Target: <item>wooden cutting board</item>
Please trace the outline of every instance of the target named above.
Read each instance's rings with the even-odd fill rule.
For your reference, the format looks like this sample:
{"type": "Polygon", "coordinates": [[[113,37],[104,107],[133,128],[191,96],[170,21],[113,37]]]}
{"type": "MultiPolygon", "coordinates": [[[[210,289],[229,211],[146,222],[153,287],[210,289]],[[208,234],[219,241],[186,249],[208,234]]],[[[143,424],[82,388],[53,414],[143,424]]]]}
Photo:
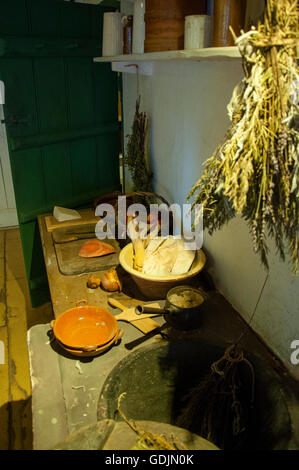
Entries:
{"type": "Polygon", "coordinates": [[[70,220],[62,222],[58,222],[56,218],[53,215],[45,216],[45,222],[47,229],[48,232],[52,232],[54,229],[64,227],[71,227],[83,225],[88,224],[96,224],[100,219],[100,217],[96,217],[94,211],[94,209],[86,209],[82,210],[78,210],[82,218],[78,219],[70,220]]]}
{"type": "Polygon", "coordinates": [[[55,243],[65,243],[70,241],[74,241],[80,239],[86,239],[95,238],[95,229],[96,225],[94,222],[93,224],[89,224],[74,226],[57,228],[52,231],[52,238],[55,243]]]}
{"type": "MultiPolygon", "coordinates": [[[[151,317],[156,315],[152,314],[140,315],[135,314],[135,307],[127,307],[123,305],[115,299],[109,298],[108,300],[109,304],[122,310],[122,312],[114,316],[119,321],[124,321],[129,323],[144,333],[148,333],[156,328],[162,326],[158,322],[154,321],[151,317]]],[[[159,302],[154,302],[146,303],[147,306],[160,307],[164,306],[164,301],[159,302]]]]}
{"type": "Polygon", "coordinates": [[[61,273],[65,275],[71,275],[80,274],[110,269],[117,266],[119,262],[119,256],[120,248],[118,243],[115,239],[104,240],[105,243],[109,243],[116,249],[116,253],[109,254],[104,256],[92,258],[84,258],[79,256],[79,252],[84,243],[88,240],[84,239],[79,239],[79,240],[63,243],[54,243],[58,267],[61,273]]]}

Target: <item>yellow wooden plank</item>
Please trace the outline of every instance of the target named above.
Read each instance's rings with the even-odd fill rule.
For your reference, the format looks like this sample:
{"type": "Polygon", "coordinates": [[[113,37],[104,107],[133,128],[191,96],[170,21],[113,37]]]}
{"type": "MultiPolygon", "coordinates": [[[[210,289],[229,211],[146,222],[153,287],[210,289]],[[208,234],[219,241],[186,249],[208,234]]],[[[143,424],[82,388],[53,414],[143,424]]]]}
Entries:
{"type": "Polygon", "coordinates": [[[26,306],[26,295],[24,289],[26,280],[7,280],[7,311],[8,323],[9,349],[10,359],[13,364],[15,383],[12,383],[15,399],[22,399],[27,397],[30,392],[29,367],[27,344],[27,329],[26,306]]]}
{"type": "Polygon", "coordinates": [[[11,238],[7,236],[6,241],[5,251],[6,267],[6,276],[7,280],[11,280],[16,279],[25,278],[26,274],[23,254],[21,242],[20,238],[16,236],[11,238]]]}
{"type": "Polygon", "coordinates": [[[13,241],[17,241],[21,242],[20,232],[19,228],[15,228],[11,229],[7,229],[5,232],[6,233],[5,238],[6,238],[6,242],[13,241]]]}
{"type": "Polygon", "coordinates": [[[5,262],[4,258],[0,258],[0,327],[2,327],[6,325],[6,302],[5,283],[5,262]]]}
{"type": "Polygon", "coordinates": [[[4,230],[0,230],[0,258],[4,258],[4,252],[5,236],[5,232],[4,230]]]}
{"type": "Polygon", "coordinates": [[[31,390],[29,366],[27,342],[27,336],[26,289],[25,291],[26,283],[25,279],[15,279],[6,281],[7,305],[8,337],[9,345],[9,364],[10,386],[11,410],[11,425],[13,429],[13,436],[12,449],[30,449],[32,445],[31,404],[31,390]]]}
{"type": "Polygon", "coordinates": [[[9,447],[9,386],[8,354],[8,344],[7,327],[0,327],[0,385],[0,427],[0,450],[7,450],[9,447]],[[2,352],[2,347],[4,344],[4,358],[2,352]]]}

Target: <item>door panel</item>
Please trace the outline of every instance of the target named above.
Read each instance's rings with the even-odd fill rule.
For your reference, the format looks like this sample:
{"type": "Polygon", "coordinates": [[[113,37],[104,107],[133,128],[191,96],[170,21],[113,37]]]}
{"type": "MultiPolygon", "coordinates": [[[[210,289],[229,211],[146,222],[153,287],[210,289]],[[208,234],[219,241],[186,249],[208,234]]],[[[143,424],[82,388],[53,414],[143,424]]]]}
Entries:
{"type": "Polygon", "coordinates": [[[93,88],[93,65],[88,58],[68,58],[66,61],[66,71],[68,79],[67,86],[68,92],[69,114],[69,123],[70,127],[87,126],[92,125],[95,120],[94,91],[93,88]],[[82,98],[81,90],[85,90],[84,95],[84,101],[82,98]]]}
{"type": "MultiPolygon", "coordinates": [[[[95,119],[96,123],[113,122],[118,121],[118,97],[113,91],[115,88],[115,84],[108,78],[111,77],[111,65],[107,63],[100,64],[98,63],[101,67],[94,67],[93,72],[94,83],[96,84],[94,91],[94,95],[96,114],[95,119]]],[[[117,74],[115,74],[115,78],[117,81],[117,74]]]]}
{"type": "Polygon", "coordinates": [[[59,36],[61,31],[61,18],[60,11],[57,7],[56,3],[51,0],[31,0],[31,6],[28,10],[28,19],[30,26],[30,31],[32,35],[43,36],[59,36]]]}
{"type": "Polygon", "coordinates": [[[38,225],[36,221],[20,224],[20,230],[23,249],[24,259],[29,289],[31,296],[31,302],[34,307],[40,305],[49,299],[49,290],[46,277],[45,279],[45,269],[43,264],[41,261],[43,254],[41,242],[38,225]]]}
{"type": "Polygon", "coordinates": [[[55,205],[77,208],[92,207],[93,200],[100,195],[121,188],[119,173],[119,155],[120,127],[117,110],[118,86],[117,74],[111,71],[111,64],[95,64],[92,57],[100,54],[102,33],[103,15],[104,11],[114,11],[114,7],[89,5],[53,0],[30,0],[1,2],[0,41],[5,47],[0,48],[0,78],[5,82],[6,98],[4,109],[14,187],[28,282],[33,307],[49,298],[47,279],[37,221],[37,215],[52,211],[55,205]],[[14,14],[18,7],[18,15],[14,14]]]}
{"type": "Polygon", "coordinates": [[[12,59],[1,59],[0,68],[0,72],[1,78],[5,84],[5,102],[4,111],[7,131],[10,138],[38,134],[37,111],[34,78],[34,74],[31,59],[20,58],[16,60],[12,59]]]}
{"type": "Polygon", "coordinates": [[[28,32],[27,11],[26,0],[20,0],[16,2],[11,0],[1,0],[1,4],[0,27],[1,35],[11,34],[15,34],[26,35],[28,32]]]}
{"type": "Polygon", "coordinates": [[[71,169],[71,158],[69,150],[69,145],[66,143],[60,143],[58,144],[50,145],[43,147],[43,172],[45,179],[46,200],[55,202],[63,200],[73,193],[71,169]],[[56,158],[58,154],[60,158],[56,158]]]}
{"type": "Polygon", "coordinates": [[[97,164],[96,148],[94,138],[84,139],[70,143],[70,147],[72,167],[72,177],[74,190],[78,195],[93,191],[97,186],[97,176],[95,171],[97,164]]]}
{"type": "Polygon", "coordinates": [[[40,58],[34,61],[35,86],[38,106],[38,113],[39,129],[41,133],[67,128],[67,113],[66,94],[64,78],[64,62],[63,58],[40,58]]]}
{"type": "Polygon", "coordinates": [[[71,9],[66,2],[63,2],[61,6],[61,22],[63,30],[63,35],[69,37],[91,37],[92,33],[91,26],[91,20],[92,10],[89,5],[86,5],[78,3],[74,4],[71,9]]]}
{"type": "Polygon", "coordinates": [[[116,152],[118,152],[119,146],[119,142],[112,133],[110,136],[104,135],[97,137],[97,143],[98,153],[99,157],[97,161],[98,179],[100,185],[104,185],[106,184],[111,187],[113,186],[113,182],[120,179],[119,166],[119,161],[113,158],[116,152]]]}
{"type": "Polygon", "coordinates": [[[23,218],[22,216],[32,212],[32,209],[36,207],[44,207],[46,203],[46,197],[44,183],[42,176],[43,175],[42,156],[40,148],[35,148],[17,152],[14,152],[12,166],[16,200],[21,222],[23,218]]]}

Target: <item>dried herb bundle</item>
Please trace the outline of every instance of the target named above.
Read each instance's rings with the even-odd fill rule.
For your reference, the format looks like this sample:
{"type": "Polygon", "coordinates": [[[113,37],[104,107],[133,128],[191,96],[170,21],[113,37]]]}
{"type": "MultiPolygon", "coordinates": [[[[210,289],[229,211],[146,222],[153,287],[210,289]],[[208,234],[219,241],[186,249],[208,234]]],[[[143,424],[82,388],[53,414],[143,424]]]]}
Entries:
{"type": "Polygon", "coordinates": [[[178,420],[178,425],[197,433],[223,449],[242,449],[249,438],[252,412],[254,399],[254,368],[236,344],[227,348],[222,357],[211,365],[211,371],[203,378],[199,384],[189,391],[184,400],[184,405],[178,420]]]}
{"type": "Polygon", "coordinates": [[[145,112],[140,112],[140,96],[136,102],[136,109],[132,126],[131,134],[128,139],[124,161],[128,168],[132,178],[134,186],[134,191],[139,191],[152,192],[152,173],[150,169],[148,149],[148,141],[149,119],[145,112]]]}
{"type": "Polygon", "coordinates": [[[266,235],[273,237],[281,259],[285,259],[284,238],[287,242],[294,272],[298,271],[299,188],[298,141],[299,118],[298,109],[298,70],[296,58],[296,44],[298,40],[298,11],[297,0],[268,0],[264,18],[264,23],[235,39],[243,59],[245,77],[234,90],[228,109],[231,124],[223,143],[217,147],[211,158],[207,160],[203,175],[192,188],[186,200],[193,198],[192,208],[196,204],[202,204],[205,226],[211,234],[239,213],[249,224],[252,235],[254,251],[260,254],[262,263],[268,268],[266,235]]]}
{"type": "Polygon", "coordinates": [[[122,393],[118,398],[118,411],[123,420],[127,423],[130,428],[137,434],[138,438],[137,444],[130,450],[187,450],[187,448],[180,442],[173,437],[171,442],[161,435],[155,434],[145,430],[139,426],[133,421],[129,421],[121,410],[120,407],[120,403],[122,399],[127,393],[122,393]]]}

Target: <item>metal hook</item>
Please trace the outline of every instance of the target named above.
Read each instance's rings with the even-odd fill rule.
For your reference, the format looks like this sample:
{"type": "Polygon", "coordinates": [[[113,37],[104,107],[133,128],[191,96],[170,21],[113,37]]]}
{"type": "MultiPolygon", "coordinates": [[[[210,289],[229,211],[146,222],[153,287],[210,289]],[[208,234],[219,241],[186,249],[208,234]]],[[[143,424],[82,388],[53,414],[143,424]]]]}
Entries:
{"type": "Polygon", "coordinates": [[[137,64],[128,64],[124,66],[127,67],[136,67],[137,83],[137,100],[139,96],[139,65],[137,64]]]}

